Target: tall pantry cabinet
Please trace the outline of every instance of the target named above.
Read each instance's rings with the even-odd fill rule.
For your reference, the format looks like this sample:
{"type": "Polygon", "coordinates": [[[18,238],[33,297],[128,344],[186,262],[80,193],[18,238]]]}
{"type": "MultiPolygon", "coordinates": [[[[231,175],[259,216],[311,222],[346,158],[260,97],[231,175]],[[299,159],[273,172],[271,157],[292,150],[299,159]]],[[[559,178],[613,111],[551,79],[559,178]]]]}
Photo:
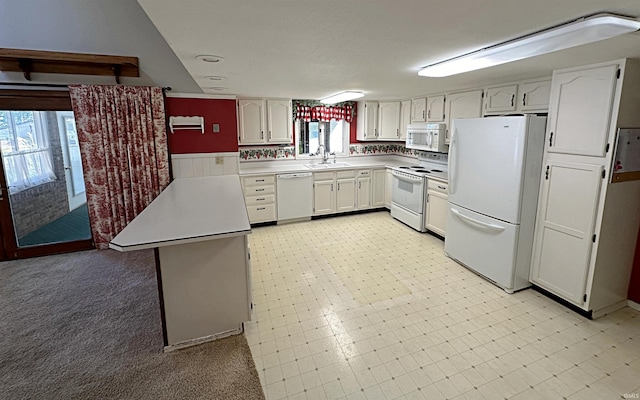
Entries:
{"type": "Polygon", "coordinates": [[[628,59],[593,65],[554,71],[553,76],[537,217],[530,279],[533,284],[565,300],[595,318],[623,307],[627,304],[627,293],[635,249],[636,237],[640,223],[640,180],[611,183],[612,165],[618,129],[640,127],[640,61],[628,59]]]}

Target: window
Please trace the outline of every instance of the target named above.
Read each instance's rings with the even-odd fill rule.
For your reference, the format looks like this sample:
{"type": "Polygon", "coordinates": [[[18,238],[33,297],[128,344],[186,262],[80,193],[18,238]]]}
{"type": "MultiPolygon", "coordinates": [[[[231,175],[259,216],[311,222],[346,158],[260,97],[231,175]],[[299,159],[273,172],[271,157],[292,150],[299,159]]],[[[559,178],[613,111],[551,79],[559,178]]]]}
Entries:
{"type": "Polygon", "coordinates": [[[331,153],[340,154],[347,154],[348,150],[349,132],[349,123],[342,120],[340,121],[332,120],[328,122],[313,121],[307,122],[298,119],[296,127],[298,135],[298,154],[302,154],[315,155],[318,151],[320,144],[322,144],[327,154],[331,153]]]}
{"type": "Polygon", "coordinates": [[[10,193],[13,193],[51,181],[56,179],[53,169],[52,155],[49,146],[46,113],[38,111],[0,111],[0,147],[4,164],[5,174],[10,193]]]}

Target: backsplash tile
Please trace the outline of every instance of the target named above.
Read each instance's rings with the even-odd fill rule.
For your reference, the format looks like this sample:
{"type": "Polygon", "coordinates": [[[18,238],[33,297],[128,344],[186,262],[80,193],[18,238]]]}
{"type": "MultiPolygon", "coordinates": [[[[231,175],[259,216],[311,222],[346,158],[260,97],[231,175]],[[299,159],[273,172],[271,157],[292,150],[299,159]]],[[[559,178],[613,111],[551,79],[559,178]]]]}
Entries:
{"type": "Polygon", "coordinates": [[[240,161],[274,160],[289,159],[295,159],[295,148],[291,145],[286,147],[261,147],[243,148],[239,149],[239,157],[240,161]]]}
{"type": "Polygon", "coordinates": [[[400,144],[386,144],[383,143],[379,144],[350,144],[349,149],[350,156],[383,154],[396,155],[418,156],[418,152],[412,149],[407,149],[404,145],[400,144]]]}

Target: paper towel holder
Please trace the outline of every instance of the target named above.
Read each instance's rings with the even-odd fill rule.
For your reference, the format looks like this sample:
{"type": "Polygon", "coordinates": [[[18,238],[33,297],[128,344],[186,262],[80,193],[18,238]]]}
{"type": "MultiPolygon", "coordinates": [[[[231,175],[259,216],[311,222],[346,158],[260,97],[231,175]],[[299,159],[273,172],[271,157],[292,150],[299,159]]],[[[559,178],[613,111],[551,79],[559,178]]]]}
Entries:
{"type": "Polygon", "coordinates": [[[169,127],[172,134],[177,130],[190,130],[199,129],[203,135],[204,133],[204,117],[200,116],[171,116],[169,119],[169,127]]]}

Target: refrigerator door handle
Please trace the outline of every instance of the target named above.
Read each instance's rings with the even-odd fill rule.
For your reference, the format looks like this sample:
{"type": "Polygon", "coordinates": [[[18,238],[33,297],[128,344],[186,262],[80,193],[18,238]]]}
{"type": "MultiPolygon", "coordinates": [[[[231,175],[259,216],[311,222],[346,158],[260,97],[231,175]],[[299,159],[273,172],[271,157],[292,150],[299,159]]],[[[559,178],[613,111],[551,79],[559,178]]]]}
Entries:
{"type": "Polygon", "coordinates": [[[455,192],[456,179],[455,172],[455,166],[456,160],[455,156],[456,140],[456,136],[455,129],[451,129],[450,149],[449,154],[449,163],[448,167],[449,175],[449,194],[454,194],[455,192]]]}
{"type": "Polygon", "coordinates": [[[461,214],[458,210],[451,208],[451,212],[457,217],[463,221],[467,223],[484,229],[488,231],[501,232],[505,230],[505,227],[493,224],[488,224],[484,222],[478,220],[461,214]]]}

